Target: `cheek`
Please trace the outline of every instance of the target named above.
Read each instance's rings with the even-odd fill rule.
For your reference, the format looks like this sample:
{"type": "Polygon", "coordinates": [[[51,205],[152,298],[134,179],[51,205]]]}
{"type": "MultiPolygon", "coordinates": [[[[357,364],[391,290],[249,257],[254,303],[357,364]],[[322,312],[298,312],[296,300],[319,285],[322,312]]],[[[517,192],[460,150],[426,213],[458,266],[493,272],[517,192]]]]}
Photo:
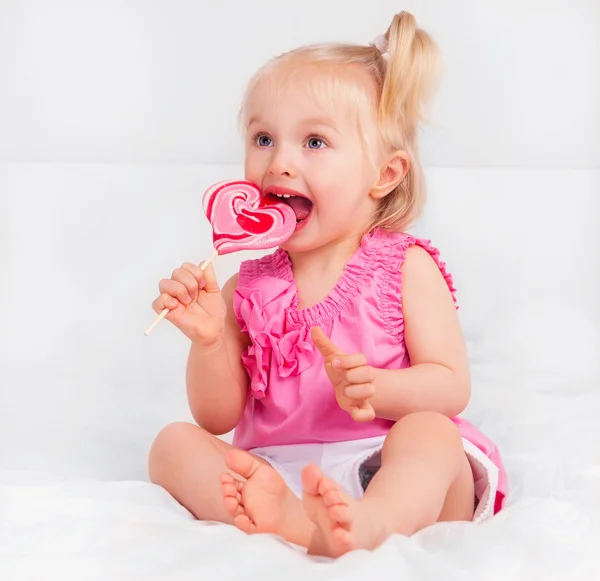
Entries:
{"type": "Polygon", "coordinates": [[[261,156],[257,155],[256,151],[250,148],[246,150],[244,162],[244,167],[245,179],[256,182],[260,182],[264,174],[264,163],[262,163],[261,156]]]}
{"type": "Polygon", "coordinates": [[[318,206],[317,213],[321,218],[331,224],[345,224],[360,212],[360,205],[359,196],[355,189],[351,190],[351,184],[339,180],[330,187],[326,195],[326,201],[318,206]]]}
{"type": "Polygon", "coordinates": [[[347,184],[352,178],[348,176],[349,173],[356,174],[351,168],[356,165],[355,160],[349,157],[345,152],[335,151],[323,152],[323,155],[314,155],[314,157],[309,157],[305,165],[305,174],[309,180],[319,187],[319,189],[326,192],[339,189],[342,184],[347,184]]]}
{"type": "Polygon", "coordinates": [[[369,194],[371,184],[367,184],[365,177],[358,172],[340,171],[330,180],[321,182],[321,193],[325,201],[319,204],[318,213],[332,223],[345,223],[366,213],[372,213],[371,201],[369,194]]]}

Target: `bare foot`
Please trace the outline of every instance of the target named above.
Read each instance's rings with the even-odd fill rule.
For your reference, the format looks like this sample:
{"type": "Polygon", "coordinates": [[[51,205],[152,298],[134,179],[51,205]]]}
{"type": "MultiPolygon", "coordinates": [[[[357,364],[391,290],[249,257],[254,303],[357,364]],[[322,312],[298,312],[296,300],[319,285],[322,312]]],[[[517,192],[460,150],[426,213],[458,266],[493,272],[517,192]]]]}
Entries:
{"type": "Polygon", "coordinates": [[[344,492],[336,482],[325,476],[316,465],[305,466],[302,474],[303,492],[303,503],[309,517],[317,527],[308,546],[308,553],[322,556],[337,557],[355,549],[373,549],[380,545],[390,534],[383,522],[374,519],[368,506],[362,501],[357,501],[344,492]]]}
{"type": "Polygon", "coordinates": [[[258,461],[255,457],[243,451],[235,449],[228,452],[225,460],[228,467],[237,477],[225,472],[221,477],[221,485],[224,505],[229,514],[233,516],[236,527],[249,534],[260,533],[273,533],[281,536],[290,542],[306,546],[314,529],[314,527],[306,515],[300,499],[294,495],[280,475],[271,467],[258,461]]]}

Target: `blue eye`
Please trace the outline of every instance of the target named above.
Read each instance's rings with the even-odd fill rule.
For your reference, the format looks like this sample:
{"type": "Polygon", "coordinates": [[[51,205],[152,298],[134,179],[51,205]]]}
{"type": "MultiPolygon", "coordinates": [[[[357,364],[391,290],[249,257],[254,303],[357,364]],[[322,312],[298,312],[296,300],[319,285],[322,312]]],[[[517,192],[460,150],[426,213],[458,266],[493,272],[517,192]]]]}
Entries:
{"type": "Polygon", "coordinates": [[[272,140],[268,135],[264,134],[260,134],[255,137],[255,141],[258,146],[263,147],[268,147],[272,146],[272,140]]]}
{"type": "Polygon", "coordinates": [[[327,147],[327,146],[323,140],[323,139],[316,137],[311,137],[307,140],[306,144],[309,149],[321,149],[327,147]]]}

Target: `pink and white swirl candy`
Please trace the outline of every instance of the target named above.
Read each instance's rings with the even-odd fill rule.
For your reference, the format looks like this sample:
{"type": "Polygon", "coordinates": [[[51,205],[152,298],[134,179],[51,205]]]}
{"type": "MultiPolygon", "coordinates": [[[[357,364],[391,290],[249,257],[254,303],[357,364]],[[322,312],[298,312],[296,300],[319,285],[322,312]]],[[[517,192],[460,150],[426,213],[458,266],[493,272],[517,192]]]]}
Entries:
{"type": "Polygon", "coordinates": [[[214,247],[218,254],[222,255],[241,250],[261,250],[275,247],[286,241],[294,233],[296,226],[296,216],[292,208],[284,202],[279,202],[271,196],[263,197],[258,187],[252,183],[244,180],[219,182],[206,191],[203,197],[203,205],[204,211],[212,226],[214,247]]]}
{"type": "MultiPolygon", "coordinates": [[[[296,214],[290,206],[283,202],[279,202],[272,196],[263,197],[258,187],[251,182],[239,180],[221,182],[208,189],[203,196],[203,209],[213,228],[213,244],[216,252],[201,264],[200,269],[204,270],[217,255],[222,255],[237,251],[250,249],[259,250],[275,247],[286,241],[296,230],[296,214]]],[[[145,332],[146,336],[150,334],[154,328],[170,310],[165,307],[145,332]]]]}

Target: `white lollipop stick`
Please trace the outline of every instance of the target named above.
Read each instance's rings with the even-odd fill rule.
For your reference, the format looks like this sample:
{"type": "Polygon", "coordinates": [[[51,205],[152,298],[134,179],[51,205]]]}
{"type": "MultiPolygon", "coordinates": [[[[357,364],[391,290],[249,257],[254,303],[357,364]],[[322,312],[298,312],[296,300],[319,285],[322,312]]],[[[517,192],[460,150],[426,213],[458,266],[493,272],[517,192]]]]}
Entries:
{"type": "MultiPolygon", "coordinates": [[[[168,313],[171,310],[165,307],[150,326],[145,332],[145,336],[148,336],[152,331],[158,324],[168,313]]],[[[206,260],[201,264],[200,268],[203,272],[213,259],[218,255],[218,251],[214,250],[213,254],[206,260]]]]}

